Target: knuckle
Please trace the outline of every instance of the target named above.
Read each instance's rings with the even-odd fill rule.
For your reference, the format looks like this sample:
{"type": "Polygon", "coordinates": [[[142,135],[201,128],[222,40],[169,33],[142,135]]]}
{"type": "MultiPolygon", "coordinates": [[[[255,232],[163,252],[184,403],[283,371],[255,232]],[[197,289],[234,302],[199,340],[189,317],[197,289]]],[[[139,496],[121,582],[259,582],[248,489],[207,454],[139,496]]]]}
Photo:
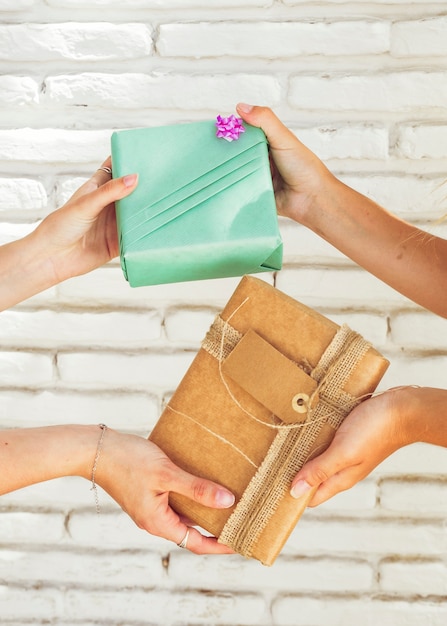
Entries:
{"type": "Polygon", "coordinates": [[[157,482],[160,488],[164,490],[169,490],[173,482],[175,472],[175,468],[172,463],[169,459],[165,458],[160,460],[157,469],[157,482]]]}
{"type": "Polygon", "coordinates": [[[200,502],[205,500],[209,494],[209,489],[206,483],[202,480],[198,479],[193,482],[192,486],[192,490],[194,497],[196,501],[200,502]]]}
{"type": "Polygon", "coordinates": [[[313,477],[315,482],[318,483],[322,483],[326,481],[329,477],[329,475],[327,471],[322,467],[318,466],[313,469],[313,477]]]}

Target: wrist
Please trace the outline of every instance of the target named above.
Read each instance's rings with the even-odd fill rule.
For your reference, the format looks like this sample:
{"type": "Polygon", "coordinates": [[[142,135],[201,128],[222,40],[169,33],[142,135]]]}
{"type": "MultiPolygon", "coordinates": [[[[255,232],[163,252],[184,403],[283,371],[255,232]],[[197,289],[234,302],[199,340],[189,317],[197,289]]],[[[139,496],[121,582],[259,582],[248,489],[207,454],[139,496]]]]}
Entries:
{"type": "Polygon", "coordinates": [[[74,464],[72,470],[73,475],[76,475],[90,481],[97,482],[97,478],[104,461],[104,450],[106,437],[112,432],[108,427],[102,424],[90,425],[73,426],[77,433],[73,435],[76,437],[76,445],[79,451],[79,455],[74,457],[74,464]]]}
{"type": "Polygon", "coordinates": [[[52,278],[54,273],[45,250],[46,246],[41,243],[38,235],[34,231],[25,237],[0,247],[0,310],[4,310],[50,287],[55,284],[52,278]]]}
{"type": "Polygon", "coordinates": [[[78,476],[90,480],[100,433],[98,426],[75,425],[72,424],[2,431],[1,437],[3,442],[0,458],[0,493],[5,493],[34,484],[67,476],[78,476]]]}
{"type": "Polygon", "coordinates": [[[345,187],[342,182],[335,177],[326,167],[323,163],[319,162],[316,166],[312,173],[311,179],[307,181],[307,189],[305,201],[298,197],[301,193],[297,192],[298,196],[297,208],[294,212],[293,218],[300,223],[324,238],[329,238],[332,219],[337,219],[337,215],[338,211],[343,210],[338,206],[341,204],[340,199],[344,191],[345,187]]]}
{"type": "Polygon", "coordinates": [[[394,390],[393,407],[396,412],[398,422],[400,427],[401,437],[404,445],[420,442],[447,446],[447,428],[446,424],[447,404],[447,390],[425,387],[410,386],[394,390]]]}

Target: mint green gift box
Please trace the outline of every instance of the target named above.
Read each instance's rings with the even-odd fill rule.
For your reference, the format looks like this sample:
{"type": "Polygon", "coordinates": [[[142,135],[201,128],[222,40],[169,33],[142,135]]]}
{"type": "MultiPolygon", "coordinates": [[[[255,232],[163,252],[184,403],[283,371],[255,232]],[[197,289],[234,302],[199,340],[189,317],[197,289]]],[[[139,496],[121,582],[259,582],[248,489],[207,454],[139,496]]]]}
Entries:
{"type": "Polygon", "coordinates": [[[132,287],[157,284],[236,276],[282,269],[282,243],[279,230],[269,162],[266,137],[261,129],[246,125],[239,139],[230,142],[216,136],[215,121],[205,121],[149,128],[114,131],[111,142],[113,177],[139,173],[138,186],[132,194],[116,203],[121,265],[125,276],[132,287]]]}

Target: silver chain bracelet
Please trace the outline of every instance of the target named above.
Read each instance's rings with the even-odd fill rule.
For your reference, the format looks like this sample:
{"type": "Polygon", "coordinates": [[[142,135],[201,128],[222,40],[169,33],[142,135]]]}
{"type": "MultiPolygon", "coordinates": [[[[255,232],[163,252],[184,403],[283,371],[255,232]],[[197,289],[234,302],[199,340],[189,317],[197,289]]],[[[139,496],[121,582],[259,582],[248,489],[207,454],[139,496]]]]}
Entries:
{"type": "Polygon", "coordinates": [[[103,443],[107,427],[106,425],[102,423],[98,425],[101,430],[100,437],[98,441],[96,452],[91,475],[91,484],[92,482],[91,490],[94,494],[97,515],[100,513],[99,497],[98,495],[97,486],[95,481],[96,473],[97,468],[103,445],[103,443]]]}

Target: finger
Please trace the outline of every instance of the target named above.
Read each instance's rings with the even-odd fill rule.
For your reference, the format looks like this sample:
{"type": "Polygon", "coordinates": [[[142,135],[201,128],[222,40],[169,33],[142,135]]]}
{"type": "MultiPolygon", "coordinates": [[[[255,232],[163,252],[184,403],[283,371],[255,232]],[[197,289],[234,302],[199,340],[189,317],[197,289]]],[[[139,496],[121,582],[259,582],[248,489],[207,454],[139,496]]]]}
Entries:
{"type": "Polygon", "coordinates": [[[358,466],[353,466],[334,475],[320,485],[313,493],[307,506],[311,507],[315,507],[325,502],[342,491],[345,491],[351,488],[364,477],[360,472],[358,466]]]}
{"type": "Polygon", "coordinates": [[[109,156],[101,165],[91,176],[90,180],[95,183],[97,187],[101,186],[112,179],[112,166],[111,157],[109,156]]]}
{"type": "Polygon", "coordinates": [[[185,473],[180,481],[176,480],[176,483],[171,490],[181,494],[196,502],[208,507],[223,509],[231,507],[235,501],[235,497],[231,492],[212,481],[204,479],[185,473]]]}
{"type": "Polygon", "coordinates": [[[112,168],[111,157],[109,156],[96,171],[92,174],[90,178],[85,181],[71,196],[70,200],[76,200],[81,197],[95,190],[100,186],[111,180],[111,173],[107,172],[112,168]],[[105,168],[106,171],[100,168],[105,168]]]}
{"type": "Polygon", "coordinates": [[[77,199],[77,211],[80,211],[82,215],[85,219],[95,219],[102,210],[107,206],[127,196],[136,188],[138,181],[138,174],[130,174],[117,179],[110,180],[104,184],[77,199]]]}
{"type": "Polygon", "coordinates": [[[229,508],[235,503],[235,497],[229,490],[210,480],[195,476],[185,471],[170,461],[165,467],[161,485],[159,485],[162,490],[168,492],[175,492],[205,506],[216,508],[229,508]]]}
{"type": "Polygon", "coordinates": [[[251,125],[262,129],[266,136],[271,149],[278,150],[283,150],[296,147],[297,139],[293,133],[283,124],[270,108],[266,107],[248,105],[240,102],[236,107],[238,113],[244,121],[251,125]]]}
{"type": "Polygon", "coordinates": [[[168,504],[167,493],[161,496],[158,505],[147,518],[146,522],[140,523],[138,525],[152,534],[162,537],[173,542],[178,545],[183,541],[183,547],[197,554],[229,554],[234,552],[228,547],[219,543],[215,537],[210,537],[202,535],[197,529],[192,527],[191,523],[185,524],[168,504]]]}
{"type": "Polygon", "coordinates": [[[339,454],[333,452],[330,446],[326,451],[314,459],[305,464],[292,481],[291,490],[291,495],[296,498],[300,498],[304,496],[310,497],[310,492],[313,491],[342,469],[342,466],[339,454]]]}
{"type": "Polygon", "coordinates": [[[178,542],[176,542],[178,546],[188,550],[196,554],[232,554],[235,552],[226,545],[219,543],[216,537],[210,537],[202,535],[197,529],[189,526],[185,526],[185,531],[178,542]]]}

